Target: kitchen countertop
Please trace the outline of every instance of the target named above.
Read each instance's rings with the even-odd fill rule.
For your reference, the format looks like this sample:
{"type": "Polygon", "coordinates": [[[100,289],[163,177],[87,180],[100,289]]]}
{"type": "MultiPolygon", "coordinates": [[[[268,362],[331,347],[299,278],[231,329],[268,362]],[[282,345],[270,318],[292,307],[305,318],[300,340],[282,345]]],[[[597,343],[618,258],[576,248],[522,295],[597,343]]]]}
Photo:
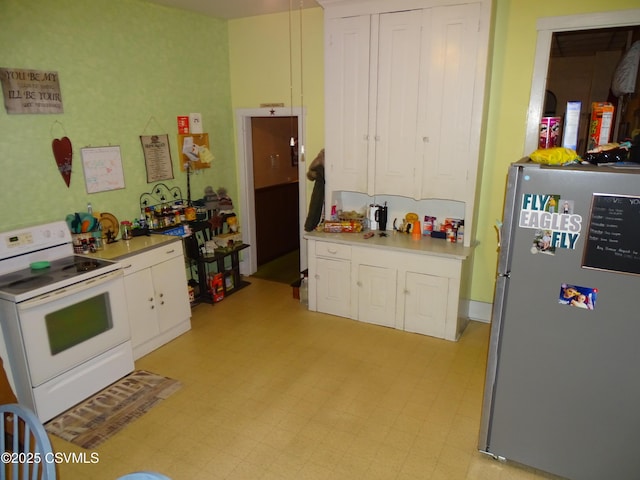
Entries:
{"type": "Polygon", "coordinates": [[[117,261],[163,245],[167,245],[177,241],[181,241],[181,237],[177,236],[158,234],[151,234],[148,236],[143,235],[135,237],[129,240],[119,240],[113,243],[105,244],[103,249],[88,255],[107,260],[113,260],[117,261]]]}
{"type": "Polygon", "coordinates": [[[372,238],[364,239],[364,232],[358,233],[331,233],[314,231],[305,233],[304,237],[311,240],[327,241],[336,243],[391,250],[409,253],[428,255],[459,259],[463,260],[469,257],[472,252],[472,247],[466,247],[461,243],[452,243],[444,239],[438,239],[425,236],[421,236],[416,239],[410,234],[391,231],[387,231],[387,237],[380,237],[377,232],[372,238]]]}

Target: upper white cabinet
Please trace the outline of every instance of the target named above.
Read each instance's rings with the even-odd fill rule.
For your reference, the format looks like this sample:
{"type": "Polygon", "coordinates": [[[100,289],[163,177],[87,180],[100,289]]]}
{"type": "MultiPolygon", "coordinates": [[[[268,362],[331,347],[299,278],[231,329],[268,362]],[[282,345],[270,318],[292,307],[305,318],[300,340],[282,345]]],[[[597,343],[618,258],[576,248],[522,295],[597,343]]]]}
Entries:
{"type": "Polygon", "coordinates": [[[374,195],[397,195],[417,199],[439,198],[465,202],[465,224],[468,231],[472,218],[479,158],[491,9],[491,0],[454,4],[445,0],[406,0],[388,1],[318,0],[325,10],[325,113],[326,123],[325,156],[327,203],[335,191],[351,191],[374,195]]]}

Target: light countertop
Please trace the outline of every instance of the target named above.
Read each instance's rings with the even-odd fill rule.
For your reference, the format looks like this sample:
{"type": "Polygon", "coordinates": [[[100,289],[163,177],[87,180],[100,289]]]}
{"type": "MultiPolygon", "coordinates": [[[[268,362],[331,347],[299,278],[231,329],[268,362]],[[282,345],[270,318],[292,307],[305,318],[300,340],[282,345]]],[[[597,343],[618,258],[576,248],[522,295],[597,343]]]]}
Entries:
{"type": "Polygon", "coordinates": [[[438,239],[427,236],[414,237],[413,235],[409,234],[391,231],[387,231],[387,237],[380,237],[377,231],[373,237],[366,239],[363,237],[365,232],[357,233],[331,233],[314,231],[305,233],[304,237],[310,240],[317,240],[351,245],[389,250],[393,250],[402,252],[429,255],[452,258],[463,260],[469,257],[472,252],[472,247],[466,247],[461,243],[452,243],[444,239],[438,239]]]}
{"type": "Polygon", "coordinates": [[[132,255],[138,254],[148,250],[182,240],[180,236],[175,236],[159,234],[151,234],[148,236],[138,236],[128,240],[119,240],[113,243],[105,244],[103,249],[88,255],[108,260],[120,260],[132,255]]]}

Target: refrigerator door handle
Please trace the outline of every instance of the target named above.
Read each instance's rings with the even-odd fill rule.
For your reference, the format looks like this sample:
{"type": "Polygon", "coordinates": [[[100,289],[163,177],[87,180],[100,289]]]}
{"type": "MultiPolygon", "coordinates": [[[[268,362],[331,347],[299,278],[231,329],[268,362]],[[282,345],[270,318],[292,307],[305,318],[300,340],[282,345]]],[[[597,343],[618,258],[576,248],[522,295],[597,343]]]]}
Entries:
{"type": "Polygon", "coordinates": [[[499,220],[496,220],[496,227],[498,234],[498,248],[500,248],[502,243],[502,232],[503,222],[499,220]]]}

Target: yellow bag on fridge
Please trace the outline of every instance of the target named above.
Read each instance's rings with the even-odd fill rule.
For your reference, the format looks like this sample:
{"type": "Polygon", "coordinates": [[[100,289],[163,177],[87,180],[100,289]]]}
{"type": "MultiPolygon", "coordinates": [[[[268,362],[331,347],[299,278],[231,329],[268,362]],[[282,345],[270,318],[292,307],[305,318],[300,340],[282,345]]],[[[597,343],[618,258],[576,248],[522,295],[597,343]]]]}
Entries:
{"type": "Polygon", "coordinates": [[[539,149],[530,154],[529,158],[534,162],[539,164],[554,165],[566,165],[580,162],[580,158],[576,151],[562,147],[552,147],[554,148],[543,149],[539,149]]]}

